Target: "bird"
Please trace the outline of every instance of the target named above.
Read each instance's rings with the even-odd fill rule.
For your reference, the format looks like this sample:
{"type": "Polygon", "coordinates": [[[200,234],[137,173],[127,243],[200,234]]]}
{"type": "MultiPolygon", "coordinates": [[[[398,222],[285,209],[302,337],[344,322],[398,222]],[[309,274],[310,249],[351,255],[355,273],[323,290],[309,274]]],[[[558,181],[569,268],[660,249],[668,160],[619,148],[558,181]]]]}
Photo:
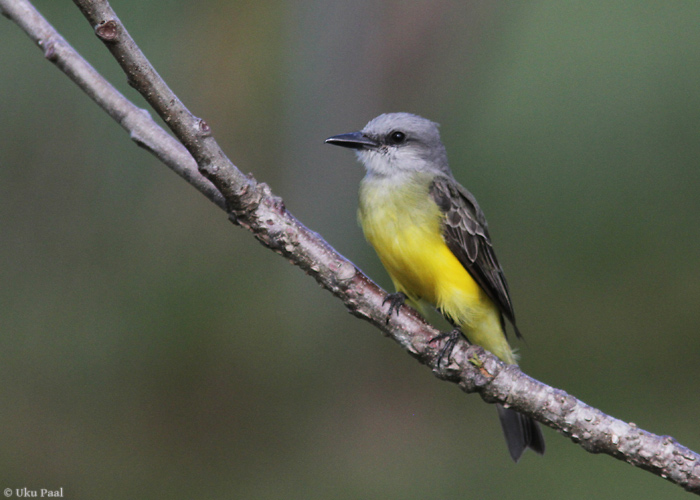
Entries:
{"type": "MultiPolygon", "coordinates": [[[[512,325],[517,337],[522,337],[517,327],[507,280],[494,251],[486,219],[474,196],[455,179],[448,163],[446,150],[441,140],[438,124],[415,114],[401,112],[380,114],[359,131],[332,136],[324,140],[328,144],[353,149],[367,172],[360,184],[358,219],[367,240],[372,245],[394,284],[396,292],[387,296],[389,317],[400,309],[405,301],[421,310],[426,303],[434,307],[456,328],[452,335],[464,335],[469,342],[483,347],[508,364],[517,364],[516,357],[506,338],[506,319],[512,325]]],[[[545,443],[540,427],[532,418],[497,403],[498,413],[511,458],[517,463],[527,448],[544,455],[545,443]]],[[[444,356],[449,356],[456,340],[451,334],[440,334],[448,339],[438,357],[438,366],[444,356]]]]}

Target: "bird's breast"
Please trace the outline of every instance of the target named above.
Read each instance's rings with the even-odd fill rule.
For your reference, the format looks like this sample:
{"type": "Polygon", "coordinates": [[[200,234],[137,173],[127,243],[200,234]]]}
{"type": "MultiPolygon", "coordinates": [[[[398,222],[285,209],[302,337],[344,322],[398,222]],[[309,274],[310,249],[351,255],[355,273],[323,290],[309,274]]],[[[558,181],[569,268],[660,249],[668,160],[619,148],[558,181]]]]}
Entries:
{"type": "Polygon", "coordinates": [[[469,303],[481,294],[479,287],[445,243],[442,233],[442,214],[429,193],[430,179],[418,179],[410,182],[395,183],[364,181],[360,193],[359,220],[367,239],[371,243],[398,289],[417,299],[422,299],[441,309],[450,308],[452,302],[469,303]]]}

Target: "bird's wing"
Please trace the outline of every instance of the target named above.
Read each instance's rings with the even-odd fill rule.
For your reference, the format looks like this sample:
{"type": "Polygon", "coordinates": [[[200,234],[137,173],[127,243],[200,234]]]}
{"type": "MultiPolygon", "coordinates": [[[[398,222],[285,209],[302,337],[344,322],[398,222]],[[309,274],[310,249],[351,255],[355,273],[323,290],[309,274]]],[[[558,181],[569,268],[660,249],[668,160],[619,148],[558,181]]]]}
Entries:
{"type": "Polygon", "coordinates": [[[438,177],[433,182],[430,189],[431,196],[444,215],[443,226],[443,236],[448,247],[475,280],[497,306],[501,312],[513,325],[517,337],[521,337],[516,325],[512,304],[510,299],[508,286],[502,269],[493,250],[485,217],[472,194],[460,185],[453,179],[445,177],[438,177]]]}

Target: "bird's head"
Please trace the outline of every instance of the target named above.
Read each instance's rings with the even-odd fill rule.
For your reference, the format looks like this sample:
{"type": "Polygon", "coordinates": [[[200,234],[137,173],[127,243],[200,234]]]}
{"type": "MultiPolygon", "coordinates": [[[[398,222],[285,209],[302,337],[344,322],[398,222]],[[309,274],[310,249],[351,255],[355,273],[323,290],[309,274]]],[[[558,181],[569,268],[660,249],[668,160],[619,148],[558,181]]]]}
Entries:
{"type": "Polygon", "coordinates": [[[390,113],[380,115],[372,120],[360,131],[333,136],[326,139],[326,143],[355,149],[359,160],[363,163],[369,175],[383,177],[390,177],[418,172],[439,175],[450,174],[445,149],[441,141],[437,124],[419,116],[408,113],[390,113]]]}

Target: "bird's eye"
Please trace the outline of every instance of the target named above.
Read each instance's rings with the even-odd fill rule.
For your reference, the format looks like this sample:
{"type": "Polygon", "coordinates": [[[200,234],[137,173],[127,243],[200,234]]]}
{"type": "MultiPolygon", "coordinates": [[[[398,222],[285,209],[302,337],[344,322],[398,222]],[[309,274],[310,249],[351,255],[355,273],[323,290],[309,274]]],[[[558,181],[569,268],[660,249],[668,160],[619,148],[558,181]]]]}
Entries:
{"type": "Polygon", "coordinates": [[[388,137],[388,141],[390,144],[397,145],[405,142],[406,140],[406,134],[403,132],[399,131],[395,131],[391,133],[390,133],[388,137]]]}

